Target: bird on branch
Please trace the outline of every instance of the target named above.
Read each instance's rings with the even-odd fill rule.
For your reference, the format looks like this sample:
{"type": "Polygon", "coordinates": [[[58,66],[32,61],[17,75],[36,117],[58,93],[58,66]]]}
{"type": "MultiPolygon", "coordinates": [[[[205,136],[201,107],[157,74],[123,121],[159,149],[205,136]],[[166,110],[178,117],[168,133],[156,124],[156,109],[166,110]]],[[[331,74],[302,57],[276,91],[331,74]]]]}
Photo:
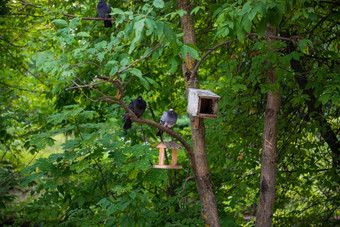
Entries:
{"type": "MultiPolygon", "coordinates": [[[[160,121],[160,125],[162,125],[166,127],[171,128],[176,124],[177,120],[177,114],[171,107],[169,110],[164,113],[163,114],[160,121]]],[[[159,129],[157,136],[162,136],[163,132],[163,131],[159,129]]]]}
{"type": "MultiPolygon", "coordinates": [[[[128,107],[129,107],[134,114],[138,117],[140,117],[145,111],[146,107],[146,103],[143,99],[141,95],[138,95],[138,98],[131,101],[131,102],[128,107]]],[[[125,116],[124,119],[125,122],[123,128],[126,130],[131,128],[132,122],[129,116],[125,116]]]]}
{"type": "MultiPolygon", "coordinates": [[[[111,9],[109,4],[102,0],[99,0],[99,2],[97,6],[97,11],[98,15],[102,18],[111,18],[110,12],[111,14],[111,9]]],[[[112,22],[109,20],[104,20],[104,27],[112,27],[112,22]]]]}

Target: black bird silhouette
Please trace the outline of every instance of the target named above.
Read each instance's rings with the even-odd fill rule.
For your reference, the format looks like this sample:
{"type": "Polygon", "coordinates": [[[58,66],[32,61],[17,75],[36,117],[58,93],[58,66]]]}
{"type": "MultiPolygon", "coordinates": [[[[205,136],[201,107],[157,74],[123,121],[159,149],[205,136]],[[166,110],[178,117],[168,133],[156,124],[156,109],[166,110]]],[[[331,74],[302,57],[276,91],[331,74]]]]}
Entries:
{"type": "MultiPolygon", "coordinates": [[[[129,105],[129,109],[131,109],[134,114],[138,117],[140,117],[145,111],[146,107],[146,103],[143,99],[141,95],[138,95],[138,98],[131,101],[131,102],[129,105]]],[[[123,128],[126,129],[130,129],[132,124],[132,122],[129,116],[125,116],[124,119],[125,123],[123,128]]]]}
{"type": "MultiPolygon", "coordinates": [[[[162,118],[161,116],[160,124],[166,127],[171,128],[176,124],[177,120],[177,114],[173,109],[169,109],[167,112],[163,113],[162,118]]],[[[163,131],[159,129],[157,136],[161,136],[163,133],[163,131]]]]}
{"type": "MultiPolygon", "coordinates": [[[[111,15],[108,14],[111,13],[111,9],[109,4],[102,0],[99,0],[99,3],[97,5],[97,12],[101,18],[111,18],[111,15]]],[[[109,20],[104,20],[104,27],[112,27],[112,22],[109,20]]]]}

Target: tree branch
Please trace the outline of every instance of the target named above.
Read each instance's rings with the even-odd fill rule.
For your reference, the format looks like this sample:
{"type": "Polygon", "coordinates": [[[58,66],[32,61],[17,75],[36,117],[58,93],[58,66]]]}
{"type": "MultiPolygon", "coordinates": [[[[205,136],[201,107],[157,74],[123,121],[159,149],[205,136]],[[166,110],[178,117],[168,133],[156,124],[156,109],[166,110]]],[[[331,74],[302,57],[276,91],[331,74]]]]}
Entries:
{"type": "Polygon", "coordinates": [[[187,178],[184,183],[182,189],[178,194],[181,195],[181,194],[185,189],[185,187],[188,181],[195,178],[194,176],[191,176],[187,178]]]}
{"type": "Polygon", "coordinates": [[[222,46],[238,40],[239,39],[235,39],[233,40],[229,40],[221,43],[208,50],[197,63],[194,68],[191,74],[191,75],[195,75],[197,71],[199,66],[208,55],[218,48],[222,46]]]}
{"type": "Polygon", "coordinates": [[[107,83],[107,81],[103,81],[91,84],[81,85],[77,85],[73,80],[72,83],[76,84],[76,87],[70,87],[65,89],[68,90],[78,88],[90,87],[101,84],[106,83],[107,83]]]}
{"type": "MultiPolygon", "coordinates": [[[[120,74],[125,71],[132,66],[137,63],[143,60],[149,56],[156,50],[158,49],[165,40],[165,37],[158,45],[147,54],[139,59],[133,62],[129,65],[117,72],[117,74],[120,74]]],[[[162,37],[161,38],[162,40],[162,37]]]]}
{"type": "MultiPolygon", "coordinates": [[[[234,42],[239,40],[236,37],[235,39],[226,41],[219,44],[218,44],[207,51],[197,63],[194,68],[191,74],[192,75],[196,74],[199,66],[209,54],[210,54],[215,50],[220,47],[224,45],[234,42]]],[[[294,38],[292,37],[290,38],[277,36],[269,36],[266,38],[273,39],[289,41],[294,43],[295,40],[291,38],[294,38]]],[[[251,34],[247,34],[245,38],[256,36],[258,36],[258,34],[256,33],[249,33],[251,34]]],[[[182,60],[184,61],[183,57],[182,60]]]]}

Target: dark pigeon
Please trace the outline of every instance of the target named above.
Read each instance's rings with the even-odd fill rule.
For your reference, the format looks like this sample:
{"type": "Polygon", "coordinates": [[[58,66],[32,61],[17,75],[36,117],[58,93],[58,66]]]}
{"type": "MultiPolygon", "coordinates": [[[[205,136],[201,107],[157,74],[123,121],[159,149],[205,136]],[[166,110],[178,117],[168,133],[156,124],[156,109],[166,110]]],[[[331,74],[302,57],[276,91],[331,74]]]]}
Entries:
{"type": "MultiPolygon", "coordinates": [[[[136,116],[139,117],[145,112],[146,107],[146,103],[143,99],[141,95],[139,95],[137,99],[132,100],[130,104],[129,103],[129,107],[136,116]]],[[[130,129],[132,124],[132,122],[129,116],[125,116],[124,119],[125,123],[124,124],[124,129],[130,129]]]]}
{"type": "MultiPolygon", "coordinates": [[[[160,124],[166,127],[171,128],[176,124],[177,120],[177,114],[173,109],[169,109],[167,112],[163,113],[162,118],[161,116],[160,124]]],[[[162,130],[159,130],[157,134],[157,136],[162,136],[163,132],[162,130]]]]}
{"type": "MultiPolygon", "coordinates": [[[[108,15],[112,12],[111,11],[110,5],[102,0],[99,0],[99,2],[97,6],[97,12],[101,18],[111,18],[111,15],[108,15]]],[[[104,20],[104,27],[112,27],[112,22],[109,20],[104,20]]]]}

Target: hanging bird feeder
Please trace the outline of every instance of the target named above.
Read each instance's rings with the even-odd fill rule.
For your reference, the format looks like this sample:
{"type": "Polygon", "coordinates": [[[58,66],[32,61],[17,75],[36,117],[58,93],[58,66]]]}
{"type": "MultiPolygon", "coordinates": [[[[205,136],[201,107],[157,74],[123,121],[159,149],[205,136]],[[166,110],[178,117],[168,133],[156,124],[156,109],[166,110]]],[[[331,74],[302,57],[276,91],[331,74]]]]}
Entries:
{"type": "Polygon", "coordinates": [[[199,122],[199,118],[216,118],[219,116],[217,115],[218,109],[218,101],[221,97],[208,90],[196,89],[189,88],[187,111],[190,115],[195,117],[195,123],[194,128],[197,129],[198,127],[199,122]]]}
{"type": "Polygon", "coordinates": [[[159,148],[159,164],[157,165],[153,165],[154,168],[167,169],[182,169],[183,167],[177,165],[177,150],[179,149],[183,149],[183,147],[177,143],[173,141],[169,142],[162,142],[156,145],[154,148],[159,148]],[[172,150],[172,160],[171,165],[164,165],[165,151],[166,148],[172,150]]]}

